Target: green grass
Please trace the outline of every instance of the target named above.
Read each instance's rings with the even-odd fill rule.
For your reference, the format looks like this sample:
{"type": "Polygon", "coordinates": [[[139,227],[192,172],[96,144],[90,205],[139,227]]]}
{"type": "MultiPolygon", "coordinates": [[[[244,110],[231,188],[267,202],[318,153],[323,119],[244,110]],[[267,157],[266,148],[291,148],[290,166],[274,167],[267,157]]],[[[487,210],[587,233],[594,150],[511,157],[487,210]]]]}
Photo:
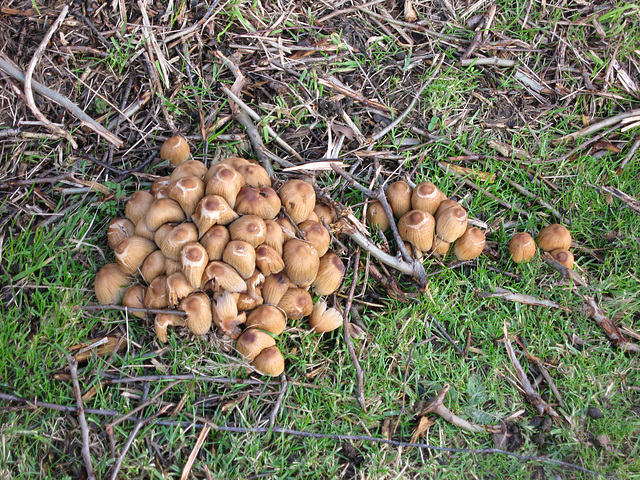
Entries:
{"type": "MultiPolygon", "coordinates": [[[[309,160],[325,155],[329,122],[341,122],[344,110],[367,137],[380,129],[384,121],[368,108],[318,84],[318,79],[334,74],[350,87],[401,112],[434,71],[432,63],[412,63],[419,54],[445,53],[445,61],[409,117],[373,147],[346,141],[342,153],[352,166],[363,149],[386,151],[407,158],[404,172],[395,161],[381,160],[381,181],[395,181],[398,175],[416,168],[413,181],[431,180],[448,194],[460,197],[472,216],[492,226],[489,251],[471,267],[448,268],[454,259],[429,263],[427,289],[405,303],[394,300],[360,268],[357,280],[349,271],[341,294],[356,280],[356,306],[365,335],[352,341],[364,374],[365,412],[358,406],[355,370],[340,330],[321,337],[306,332],[304,321],[294,322],[279,340],[286,358],[288,383],[276,425],[311,433],[376,436],[409,442],[423,407],[446,383],[451,386],[444,405],[464,419],[487,425],[507,421],[518,442],[507,444],[521,455],[545,456],[625,479],[640,478],[639,359],[612,346],[601,329],[583,313],[581,295],[591,295],[617,324],[640,330],[639,216],[596,188],[607,184],[639,199],[640,162],[636,160],[617,172],[635,132],[614,132],[605,138],[622,146],[621,154],[593,152],[589,147],[562,161],[548,162],[569,152],[575,145],[555,145],[555,138],[582,128],[582,115],[592,121],[637,107],[637,100],[612,79],[605,96],[587,90],[580,67],[599,90],[614,54],[631,75],[637,58],[637,5],[603,5],[595,14],[607,37],[602,39],[579,6],[548,3],[545,13],[525,2],[498,2],[489,40],[514,39],[515,50],[476,47],[481,54],[515,59],[555,87],[558,81],[571,95],[554,94],[542,105],[514,78],[515,69],[460,67],[457,62],[464,48],[414,35],[416,46],[407,48],[396,30],[357,12],[335,18],[320,26],[313,22],[330,12],[323,6],[309,4],[286,12],[245,0],[225,4],[207,31],[165,48],[174,85],[131,120],[150,137],[142,141],[129,122],[122,122],[120,134],[137,139],[135,148],[111,153],[104,143],[82,145],[88,153],[123,170],[140,166],[158,144],[152,136],[170,133],[163,107],[178,129],[195,135],[229,113],[228,103],[217,83],[233,84],[233,77],[210,55],[213,47],[231,55],[235,43],[270,49],[244,52],[241,68],[250,81],[242,96],[279,133],[309,160]],[[511,264],[506,244],[516,230],[534,233],[555,220],[546,210],[513,189],[504,178],[511,178],[570,217],[578,270],[592,288],[569,286],[537,256],[530,264],[511,264]],[[558,423],[538,414],[523,396],[501,339],[505,320],[512,335],[545,364],[564,400],[562,409],[545,380],[535,388],[562,416],[558,423]],[[476,182],[488,192],[529,212],[522,216],[465,187],[435,164],[462,154],[461,147],[486,158],[460,164],[497,175],[494,182],[476,182]],[[339,46],[337,51],[314,53],[315,62],[288,65],[300,78],[269,66],[268,59],[289,58],[274,46],[280,38],[285,46],[308,45],[328,37],[339,46]],[[570,308],[568,312],[477,297],[494,286],[547,299],[570,308]],[[401,144],[401,139],[419,137],[407,130],[409,124],[449,139],[450,146],[436,140],[418,148],[401,144]],[[531,153],[531,160],[497,158],[487,141],[498,140],[531,153]],[[461,348],[472,347],[462,358],[442,336],[432,319],[436,319],[461,348]],[[567,42],[565,69],[553,64],[561,43],[551,30],[567,42]],[[605,415],[598,420],[587,415],[588,407],[598,407],[605,415]],[[270,87],[271,80],[287,85],[282,95],[270,87]],[[558,191],[530,176],[544,177],[559,187],[558,191]],[[487,123],[510,120],[506,127],[487,127],[487,123]],[[363,49],[352,54],[344,45],[363,49]]],[[[62,195],[71,182],[14,189],[2,182],[3,206],[11,212],[0,221],[0,391],[60,405],[75,405],[65,357],[72,345],[106,335],[127,335],[121,351],[112,359],[92,357],[80,370],[81,391],[97,390],[85,407],[127,412],[140,404],[144,384],[105,384],[103,372],[124,376],[192,374],[263,381],[225,385],[200,381],[181,381],[141,413],[146,418],[168,407],[160,419],[188,423],[201,416],[220,426],[265,427],[281,389],[279,380],[251,376],[233,350],[233,343],[214,332],[198,338],[180,329],[171,330],[166,347],[157,342],[151,323],[113,311],[83,311],[81,306],[96,302],[91,288],[96,271],[114,256],[106,247],[105,230],[111,218],[121,213],[124,198],[165,170],[152,164],[124,183],[55,140],[22,139],[1,147],[8,153],[7,176],[74,174],[79,178],[98,181],[114,191],[114,197],[62,195]],[[59,209],[81,202],[51,227],[39,228],[40,211],[49,212],[41,192],[59,209]]],[[[587,479],[591,475],[495,454],[445,453],[369,442],[305,438],[279,434],[243,434],[211,430],[192,468],[193,478],[205,478],[205,468],[216,478],[558,478],[587,479]]],[[[80,431],[75,414],[3,402],[0,412],[0,478],[78,478],[84,475],[80,431]]],[[[125,41],[121,24],[104,56],[75,56],[70,70],[115,105],[128,105],[150,85],[137,36],[125,41]],[[126,100],[119,96],[134,73],[133,90],[126,100]],[[100,83],[95,70],[115,78],[100,83]]],[[[141,428],[123,462],[120,478],[178,478],[199,436],[198,428],[149,423],[141,428]]],[[[88,413],[92,459],[98,478],[107,478],[134,425],[126,420],[113,428],[116,451],[112,452],[104,426],[114,418],[88,413]]],[[[434,416],[435,423],[420,441],[450,448],[493,448],[494,440],[490,434],[471,434],[434,416]]],[[[230,121],[203,139],[193,139],[194,157],[210,163],[229,154],[251,154],[248,142],[221,143],[215,136],[239,131],[230,121]]],[[[475,32],[465,28],[463,14],[453,22],[434,6],[416,6],[430,28],[471,40],[475,32]]],[[[326,172],[317,181],[359,215],[365,198],[326,172]]],[[[183,16],[174,10],[156,30],[182,28],[183,16]]],[[[367,156],[354,173],[370,180],[374,163],[367,156]]],[[[148,398],[169,385],[168,381],[148,382],[148,398]]],[[[70,81],[82,107],[84,85],[70,81]]],[[[524,370],[535,381],[534,366],[521,357],[524,370]]],[[[126,17],[133,26],[140,16],[132,6],[126,17]]],[[[399,283],[413,294],[417,287],[405,277],[399,283]]],[[[187,26],[197,21],[187,13],[187,26]]]]}

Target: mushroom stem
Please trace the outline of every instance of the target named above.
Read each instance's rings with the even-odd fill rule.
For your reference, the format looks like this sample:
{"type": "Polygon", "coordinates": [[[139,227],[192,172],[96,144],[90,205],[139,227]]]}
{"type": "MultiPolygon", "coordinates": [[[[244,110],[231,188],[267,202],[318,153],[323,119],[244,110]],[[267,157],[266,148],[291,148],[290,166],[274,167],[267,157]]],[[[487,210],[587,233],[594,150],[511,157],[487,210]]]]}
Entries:
{"type": "Polygon", "coordinates": [[[499,430],[495,426],[487,425],[481,425],[469,422],[456,415],[443,405],[444,399],[450,388],[449,384],[446,384],[438,394],[427,405],[420,413],[419,416],[426,415],[430,413],[434,413],[442,418],[446,421],[462,429],[475,433],[494,433],[499,430]]]}

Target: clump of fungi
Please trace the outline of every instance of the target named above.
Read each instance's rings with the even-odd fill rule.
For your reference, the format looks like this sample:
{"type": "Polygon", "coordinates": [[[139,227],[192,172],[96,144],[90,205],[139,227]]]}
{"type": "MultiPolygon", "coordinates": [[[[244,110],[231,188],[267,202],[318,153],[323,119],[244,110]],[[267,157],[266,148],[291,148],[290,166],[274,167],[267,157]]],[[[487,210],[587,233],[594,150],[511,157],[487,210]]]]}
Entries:
{"type": "Polygon", "coordinates": [[[509,250],[512,260],[517,263],[528,262],[532,260],[536,252],[536,242],[538,248],[549,253],[553,259],[568,269],[572,269],[574,264],[574,257],[570,249],[572,240],[571,235],[568,229],[562,225],[558,224],[551,224],[541,230],[535,242],[531,235],[521,232],[514,235],[509,243],[509,250]]]}
{"type": "Polygon", "coordinates": [[[148,191],[137,191],[125,204],[125,217],[112,220],[107,232],[109,246],[114,250],[116,262],[104,265],[95,278],[95,294],[101,304],[123,304],[129,307],[167,310],[155,316],[154,325],[159,341],[167,342],[168,326],[185,326],[196,335],[205,335],[214,325],[223,333],[236,340],[236,349],[262,374],[276,376],[284,371],[284,358],[276,344],[276,337],[284,331],[288,321],[310,317],[310,330],[317,332],[329,332],[339,327],[341,315],[335,308],[328,308],[323,296],[331,295],[340,287],[345,269],[339,257],[329,250],[331,237],[321,220],[331,223],[336,220],[330,207],[317,203],[314,188],[306,182],[296,179],[284,182],[276,193],[265,169],[253,161],[237,157],[231,157],[208,168],[202,162],[191,160],[188,142],[182,137],[172,137],[162,145],[160,156],[175,167],[170,176],[157,179],[148,191]],[[310,290],[320,297],[315,307],[310,290]],[[171,308],[184,313],[172,315],[171,308]]]}
{"type": "MultiPolygon", "coordinates": [[[[421,183],[412,189],[404,180],[390,184],[385,191],[385,197],[397,222],[399,236],[412,248],[408,248],[417,259],[425,255],[437,255],[444,256],[453,248],[454,255],[461,261],[471,260],[477,257],[483,252],[486,241],[485,235],[479,228],[468,225],[468,213],[459,203],[447,197],[436,185],[427,181],[421,183]]],[[[368,223],[386,232],[391,226],[381,201],[377,200],[368,206],[367,217],[368,223]]]]}

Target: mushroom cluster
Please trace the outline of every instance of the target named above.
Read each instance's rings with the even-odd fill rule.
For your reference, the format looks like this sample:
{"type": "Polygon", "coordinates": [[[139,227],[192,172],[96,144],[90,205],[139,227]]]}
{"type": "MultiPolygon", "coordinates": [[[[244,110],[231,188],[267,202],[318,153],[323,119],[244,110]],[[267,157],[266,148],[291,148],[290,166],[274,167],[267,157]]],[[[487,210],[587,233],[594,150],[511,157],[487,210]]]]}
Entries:
{"type": "Polygon", "coordinates": [[[567,268],[572,270],[574,263],[574,257],[569,249],[572,241],[571,235],[568,229],[562,225],[558,224],[551,224],[541,230],[535,242],[531,235],[523,232],[517,233],[513,236],[509,243],[509,250],[512,260],[517,263],[528,262],[532,260],[536,252],[536,244],[541,250],[549,252],[552,257],[558,262],[567,268]]]}
{"type": "MultiPolygon", "coordinates": [[[[447,197],[436,185],[427,181],[421,183],[412,189],[404,180],[389,184],[385,191],[385,196],[397,221],[397,225],[400,236],[406,243],[407,248],[415,257],[420,258],[425,254],[437,254],[443,256],[447,254],[453,243],[453,252],[460,261],[470,260],[477,257],[483,252],[486,241],[485,235],[479,228],[468,225],[468,213],[459,203],[447,197]]],[[[369,205],[367,212],[367,221],[385,232],[390,227],[389,220],[380,201],[376,201],[369,205]]]]}
{"type": "MultiPolygon", "coordinates": [[[[311,332],[330,332],[342,324],[342,315],[320,298],[314,306],[310,288],[319,298],[334,293],[341,285],[345,268],[339,257],[329,249],[332,236],[322,222],[331,223],[336,220],[330,207],[317,203],[314,188],[306,182],[296,179],[284,182],[276,193],[265,169],[253,161],[237,157],[228,158],[208,168],[201,162],[190,159],[189,145],[183,137],[172,137],[162,145],[160,156],[175,166],[170,176],[157,179],[148,191],[137,191],[126,201],[124,218],[114,218],[107,230],[108,244],[114,250],[116,262],[105,265],[96,275],[95,286],[96,297],[101,304],[115,304],[150,309],[180,309],[184,314],[160,313],[155,316],[155,331],[160,341],[167,342],[168,326],[185,326],[196,335],[204,335],[214,326],[236,341],[236,348],[261,374],[277,376],[284,371],[284,358],[276,344],[276,337],[283,332],[289,319],[298,320],[308,316],[311,332]]],[[[135,312],[139,316],[145,318],[147,312],[135,312]]]]}

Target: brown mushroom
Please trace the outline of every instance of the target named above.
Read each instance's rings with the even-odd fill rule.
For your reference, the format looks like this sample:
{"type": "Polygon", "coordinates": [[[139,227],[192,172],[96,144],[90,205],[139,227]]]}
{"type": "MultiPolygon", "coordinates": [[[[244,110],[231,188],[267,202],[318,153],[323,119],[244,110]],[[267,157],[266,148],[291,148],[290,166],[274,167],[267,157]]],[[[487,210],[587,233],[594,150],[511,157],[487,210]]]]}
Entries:
{"type": "Polygon", "coordinates": [[[284,362],[284,358],[278,347],[274,345],[263,349],[254,359],[251,364],[260,374],[271,376],[280,376],[284,371],[285,366],[284,362]]]}
{"type": "Polygon", "coordinates": [[[385,193],[386,198],[396,218],[400,218],[411,210],[411,187],[404,181],[399,181],[392,183],[386,188],[385,193]]]}
{"type": "Polygon", "coordinates": [[[292,179],[283,184],[278,193],[283,206],[291,218],[297,225],[307,219],[315,207],[316,197],[314,188],[306,182],[296,179],[292,179]]]}
{"type": "Polygon", "coordinates": [[[545,251],[562,250],[568,250],[571,246],[571,235],[568,229],[562,225],[558,224],[552,224],[542,229],[539,234],[536,240],[537,244],[540,249],[545,251]]]}
{"type": "Polygon", "coordinates": [[[509,250],[512,260],[517,263],[528,262],[532,260],[536,252],[536,245],[532,236],[527,233],[522,232],[514,235],[509,243],[509,250]]]}
{"type": "Polygon", "coordinates": [[[212,308],[210,299],[204,292],[196,292],[187,297],[180,302],[179,309],[183,311],[187,314],[186,325],[193,334],[200,335],[204,335],[210,330],[212,323],[212,308]]]}
{"type": "Polygon", "coordinates": [[[433,216],[429,213],[421,210],[412,210],[403,215],[398,222],[398,229],[402,239],[409,242],[417,248],[424,252],[428,251],[432,247],[434,235],[435,223],[433,216]]]}
{"type": "Polygon", "coordinates": [[[299,286],[307,286],[311,284],[315,278],[317,274],[319,266],[319,258],[318,253],[313,245],[298,239],[291,239],[284,244],[283,251],[283,258],[285,265],[286,274],[293,283],[299,286]]]}
{"type": "Polygon", "coordinates": [[[454,252],[459,261],[467,261],[478,257],[483,252],[486,241],[485,235],[481,230],[476,227],[469,227],[462,236],[455,241],[454,246],[454,252]]]}
{"type": "Polygon", "coordinates": [[[160,150],[160,158],[163,160],[167,160],[174,166],[179,165],[187,160],[190,155],[190,148],[186,139],[182,136],[176,135],[178,136],[173,136],[164,141],[160,150]]]}
{"type": "Polygon", "coordinates": [[[119,304],[124,293],[132,282],[132,278],[126,273],[115,263],[110,263],[103,266],[96,275],[94,284],[95,294],[99,303],[104,305],[111,304],[119,304]]]}
{"type": "Polygon", "coordinates": [[[338,290],[342,282],[345,271],[344,265],[338,256],[334,253],[327,253],[320,258],[318,273],[312,284],[313,289],[317,295],[329,295],[338,290]]]}

